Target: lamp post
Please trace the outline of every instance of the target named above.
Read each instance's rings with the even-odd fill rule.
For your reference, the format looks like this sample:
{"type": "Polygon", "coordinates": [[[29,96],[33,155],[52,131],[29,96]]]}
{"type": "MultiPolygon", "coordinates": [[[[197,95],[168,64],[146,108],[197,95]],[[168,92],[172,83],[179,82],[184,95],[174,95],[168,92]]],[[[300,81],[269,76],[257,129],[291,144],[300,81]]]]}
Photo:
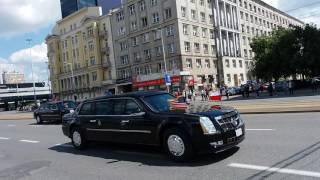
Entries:
{"type": "Polygon", "coordinates": [[[34,100],[35,104],[37,104],[36,100],[35,85],[34,77],[34,73],[33,68],[34,70],[33,65],[33,61],[32,56],[31,45],[32,39],[30,38],[25,40],[27,41],[29,46],[29,50],[31,61],[31,66],[32,76],[33,88],[34,100]]]}
{"type": "MultiPolygon", "coordinates": [[[[162,28],[155,28],[154,31],[158,31],[160,30],[161,39],[162,47],[163,57],[164,65],[165,73],[165,77],[169,76],[168,75],[166,60],[166,55],[164,43],[162,28]]],[[[170,90],[168,85],[166,83],[167,92],[171,91],[170,90]]]]}
{"type": "Polygon", "coordinates": [[[50,78],[49,64],[49,61],[47,61],[45,62],[47,66],[47,70],[48,82],[48,86],[50,94],[51,95],[52,94],[51,91],[50,78]]]}

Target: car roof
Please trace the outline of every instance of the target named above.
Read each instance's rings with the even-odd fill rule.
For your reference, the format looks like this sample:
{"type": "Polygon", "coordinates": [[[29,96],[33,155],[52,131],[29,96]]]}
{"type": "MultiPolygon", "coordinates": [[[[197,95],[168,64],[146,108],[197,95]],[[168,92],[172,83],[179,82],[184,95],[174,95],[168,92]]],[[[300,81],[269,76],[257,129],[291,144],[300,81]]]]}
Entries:
{"type": "Polygon", "coordinates": [[[125,93],[117,95],[108,95],[99,97],[86,100],[83,102],[98,100],[100,100],[112,98],[122,98],[127,97],[136,98],[140,98],[148,96],[159,95],[164,94],[168,94],[167,92],[161,91],[136,91],[138,92],[125,93]]]}

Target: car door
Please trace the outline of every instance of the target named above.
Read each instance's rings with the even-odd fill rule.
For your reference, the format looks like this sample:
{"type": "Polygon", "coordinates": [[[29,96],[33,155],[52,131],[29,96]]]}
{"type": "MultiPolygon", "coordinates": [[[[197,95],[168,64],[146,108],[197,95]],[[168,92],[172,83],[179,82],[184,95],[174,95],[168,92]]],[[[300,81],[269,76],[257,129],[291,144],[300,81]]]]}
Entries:
{"type": "Polygon", "coordinates": [[[135,99],[131,98],[130,99],[126,99],[126,102],[124,114],[121,119],[120,123],[121,129],[125,134],[126,137],[130,137],[131,138],[126,138],[126,142],[128,143],[147,144],[155,144],[156,142],[154,141],[155,137],[155,134],[157,126],[157,122],[149,116],[149,115],[140,102],[135,99]]]}
{"type": "Polygon", "coordinates": [[[96,118],[94,111],[94,102],[84,102],[81,107],[78,115],[78,119],[80,123],[81,128],[86,132],[86,138],[89,140],[97,140],[97,135],[95,130],[97,121],[96,118]]]}
{"type": "Polygon", "coordinates": [[[42,120],[46,120],[47,116],[46,118],[46,113],[48,104],[46,103],[42,104],[41,104],[39,109],[37,113],[37,114],[42,120]]]}
{"type": "Polygon", "coordinates": [[[96,126],[95,130],[97,135],[97,138],[102,141],[115,142],[123,142],[122,132],[120,132],[120,122],[121,118],[118,115],[123,112],[124,109],[124,102],[116,100],[111,99],[107,99],[107,100],[96,101],[95,103],[96,123],[95,121],[96,126]]]}
{"type": "Polygon", "coordinates": [[[57,121],[61,120],[61,117],[58,105],[57,103],[52,103],[48,104],[48,109],[46,115],[47,113],[48,121],[57,121]]]}

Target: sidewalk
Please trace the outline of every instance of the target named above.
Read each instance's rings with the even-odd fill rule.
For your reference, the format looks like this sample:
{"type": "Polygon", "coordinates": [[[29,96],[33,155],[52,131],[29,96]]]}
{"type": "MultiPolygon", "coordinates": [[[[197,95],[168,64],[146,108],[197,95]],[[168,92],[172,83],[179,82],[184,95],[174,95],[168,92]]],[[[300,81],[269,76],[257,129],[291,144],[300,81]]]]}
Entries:
{"type": "Polygon", "coordinates": [[[33,112],[27,112],[11,111],[8,111],[4,112],[0,112],[0,120],[28,120],[33,119],[33,112]]]}

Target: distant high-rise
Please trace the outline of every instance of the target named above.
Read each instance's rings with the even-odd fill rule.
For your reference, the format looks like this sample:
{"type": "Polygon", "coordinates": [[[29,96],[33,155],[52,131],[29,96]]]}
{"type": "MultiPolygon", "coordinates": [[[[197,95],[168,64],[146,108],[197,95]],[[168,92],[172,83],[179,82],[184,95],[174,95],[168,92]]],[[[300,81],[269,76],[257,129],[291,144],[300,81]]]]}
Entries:
{"type": "Polygon", "coordinates": [[[62,19],[73,13],[83,8],[88,7],[101,6],[104,14],[108,13],[110,9],[117,7],[119,7],[121,4],[121,0],[60,0],[61,4],[62,19]]]}

